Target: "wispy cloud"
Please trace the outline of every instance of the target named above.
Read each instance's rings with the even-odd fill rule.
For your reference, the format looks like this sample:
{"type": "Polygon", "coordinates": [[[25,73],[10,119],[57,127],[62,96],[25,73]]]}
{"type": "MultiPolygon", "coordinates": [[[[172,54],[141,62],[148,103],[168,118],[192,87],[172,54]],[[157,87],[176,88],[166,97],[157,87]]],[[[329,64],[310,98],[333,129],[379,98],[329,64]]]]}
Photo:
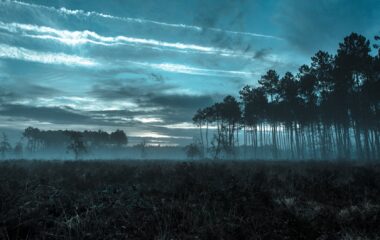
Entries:
{"type": "MultiPolygon", "coordinates": [[[[80,17],[88,17],[93,16],[115,20],[135,23],[142,24],[150,24],[162,27],[184,29],[192,31],[201,32],[205,29],[199,26],[182,24],[178,24],[162,22],[144,19],[138,18],[121,17],[92,11],[89,12],[81,10],[75,10],[64,8],[65,7],[60,8],[56,8],[47,6],[28,3],[23,2],[19,1],[13,1],[10,3],[17,4],[23,6],[40,9],[54,11],[64,15],[70,15],[80,17]]],[[[221,32],[229,34],[253,37],[267,38],[270,39],[282,40],[282,38],[275,36],[256,33],[236,31],[226,30],[218,28],[207,28],[207,30],[217,32],[221,32]]]]}
{"type": "Polygon", "coordinates": [[[187,65],[170,63],[149,63],[145,62],[127,61],[130,63],[138,65],[168,72],[195,75],[208,76],[229,77],[233,76],[248,77],[253,75],[254,73],[250,72],[242,71],[216,70],[218,69],[209,69],[193,67],[187,65]]]}
{"type": "Polygon", "coordinates": [[[164,125],[160,125],[160,127],[163,127],[171,129],[198,129],[199,127],[194,124],[190,122],[180,122],[182,123],[168,124],[164,125]]]}
{"type": "Polygon", "coordinates": [[[133,137],[148,138],[154,138],[171,139],[192,139],[192,137],[184,136],[174,136],[162,134],[157,132],[150,131],[148,132],[139,132],[139,134],[137,135],[129,135],[133,137]]]}
{"type": "Polygon", "coordinates": [[[113,101],[104,102],[94,98],[88,97],[66,96],[61,96],[57,97],[43,98],[41,97],[34,100],[34,105],[39,106],[47,106],[51,107],[64,106],[83,111],[115,111],[127,109],[131,109],[132,110],[138,108],[138,105],[130,101],[123,100],[113,101]]]}
{"type": "Polygon", "coordinates": [[[0,21],[0,29],[2,29],[14,33],[19,33],[24,36],[41,39],[53,40],[58,41],[64,44],[73,46],[87,44],[94,44],[106,46],[123,45],[158,48],[161,50],[168,49],[172,49],[184,52],[188,51],[193,52],[209,54],[215,54],[228,57],[251,57],[246,54],[225,49],[177,42],[175,43],[160,41],[153,39],[136,38],[125,36],[119,36],[113,37],[100,35],[95,32],[86,30],[84,31],[75,31],[61,30],[49,27],[17,23],[5,23],[0,21]]]}
{"type": "Polygon", "coordinates": [[[161,119],[156,117],[145,117],[137,116],[133,118],[136,121],[138,121],[142,123],[161,123],[165,122],[161,119]]]}
{"type": "Polygon", "coordinates": [[[0,44],[0,58],[4,58],[21,60],[26,61],[36,62],[48,64],[61,64],[71,66],[80,66],[91,67],[97,65],[97,63],[89,58],[85,58],[78,56],[61,53],[43,52],[35,51],[20,47],[15,47],[8,45],[4,44],[0,44]]]}

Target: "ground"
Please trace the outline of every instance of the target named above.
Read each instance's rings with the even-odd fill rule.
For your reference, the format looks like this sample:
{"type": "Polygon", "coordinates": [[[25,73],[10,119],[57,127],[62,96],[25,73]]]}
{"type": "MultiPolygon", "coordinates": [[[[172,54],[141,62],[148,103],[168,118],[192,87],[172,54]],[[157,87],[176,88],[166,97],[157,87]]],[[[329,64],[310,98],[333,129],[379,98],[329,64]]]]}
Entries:
{"type": "Polygon", "coordinates": [[[0,239],[380,239],[380,164],[374,163],[361,164],[350,162],[279,162],[250,161],[188,162],[164,161],[32,161],[0,161],[0,239]]]}

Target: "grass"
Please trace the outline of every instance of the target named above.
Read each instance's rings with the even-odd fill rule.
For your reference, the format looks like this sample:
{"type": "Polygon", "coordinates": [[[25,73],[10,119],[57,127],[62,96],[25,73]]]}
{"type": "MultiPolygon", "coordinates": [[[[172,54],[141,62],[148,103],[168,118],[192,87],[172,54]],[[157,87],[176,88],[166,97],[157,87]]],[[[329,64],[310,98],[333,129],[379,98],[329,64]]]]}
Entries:
{"type": "Polygon", "coordinates": [[[380,164],[357,164],[345,162],[273,162],[243,161],[199,162],[147,161],[17,161],[0,161],[0,239],[322,239],[380,239],[380,164]]]}

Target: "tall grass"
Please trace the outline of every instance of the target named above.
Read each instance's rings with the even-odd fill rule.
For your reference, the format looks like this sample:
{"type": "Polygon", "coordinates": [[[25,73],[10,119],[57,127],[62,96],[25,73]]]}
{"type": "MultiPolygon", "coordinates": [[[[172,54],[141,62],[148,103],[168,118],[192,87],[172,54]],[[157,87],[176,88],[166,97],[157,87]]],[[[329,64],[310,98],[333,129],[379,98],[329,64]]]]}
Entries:
{"type": "Polygon", "coordinates": [[[358,164],[343,162],[265,162],[255,161],[189,162],[157,161],[17,161],[0,161],[0,239],[374,239],[380,237],[380,164],[358,164]]]}

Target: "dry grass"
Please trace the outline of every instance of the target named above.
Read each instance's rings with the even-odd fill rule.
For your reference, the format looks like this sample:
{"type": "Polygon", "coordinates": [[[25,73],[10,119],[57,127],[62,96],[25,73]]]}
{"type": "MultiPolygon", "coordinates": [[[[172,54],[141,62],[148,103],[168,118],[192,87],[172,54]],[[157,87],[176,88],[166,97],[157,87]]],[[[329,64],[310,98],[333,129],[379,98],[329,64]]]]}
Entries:
{"type": "Polygon", "coordinates": [[[375,239],[380,237],[380,165],[376,164],[360,165],[349,163],[307,162],[188,162],[142,161],[23,161],[0,161],[0,239],[375,239]]]}

